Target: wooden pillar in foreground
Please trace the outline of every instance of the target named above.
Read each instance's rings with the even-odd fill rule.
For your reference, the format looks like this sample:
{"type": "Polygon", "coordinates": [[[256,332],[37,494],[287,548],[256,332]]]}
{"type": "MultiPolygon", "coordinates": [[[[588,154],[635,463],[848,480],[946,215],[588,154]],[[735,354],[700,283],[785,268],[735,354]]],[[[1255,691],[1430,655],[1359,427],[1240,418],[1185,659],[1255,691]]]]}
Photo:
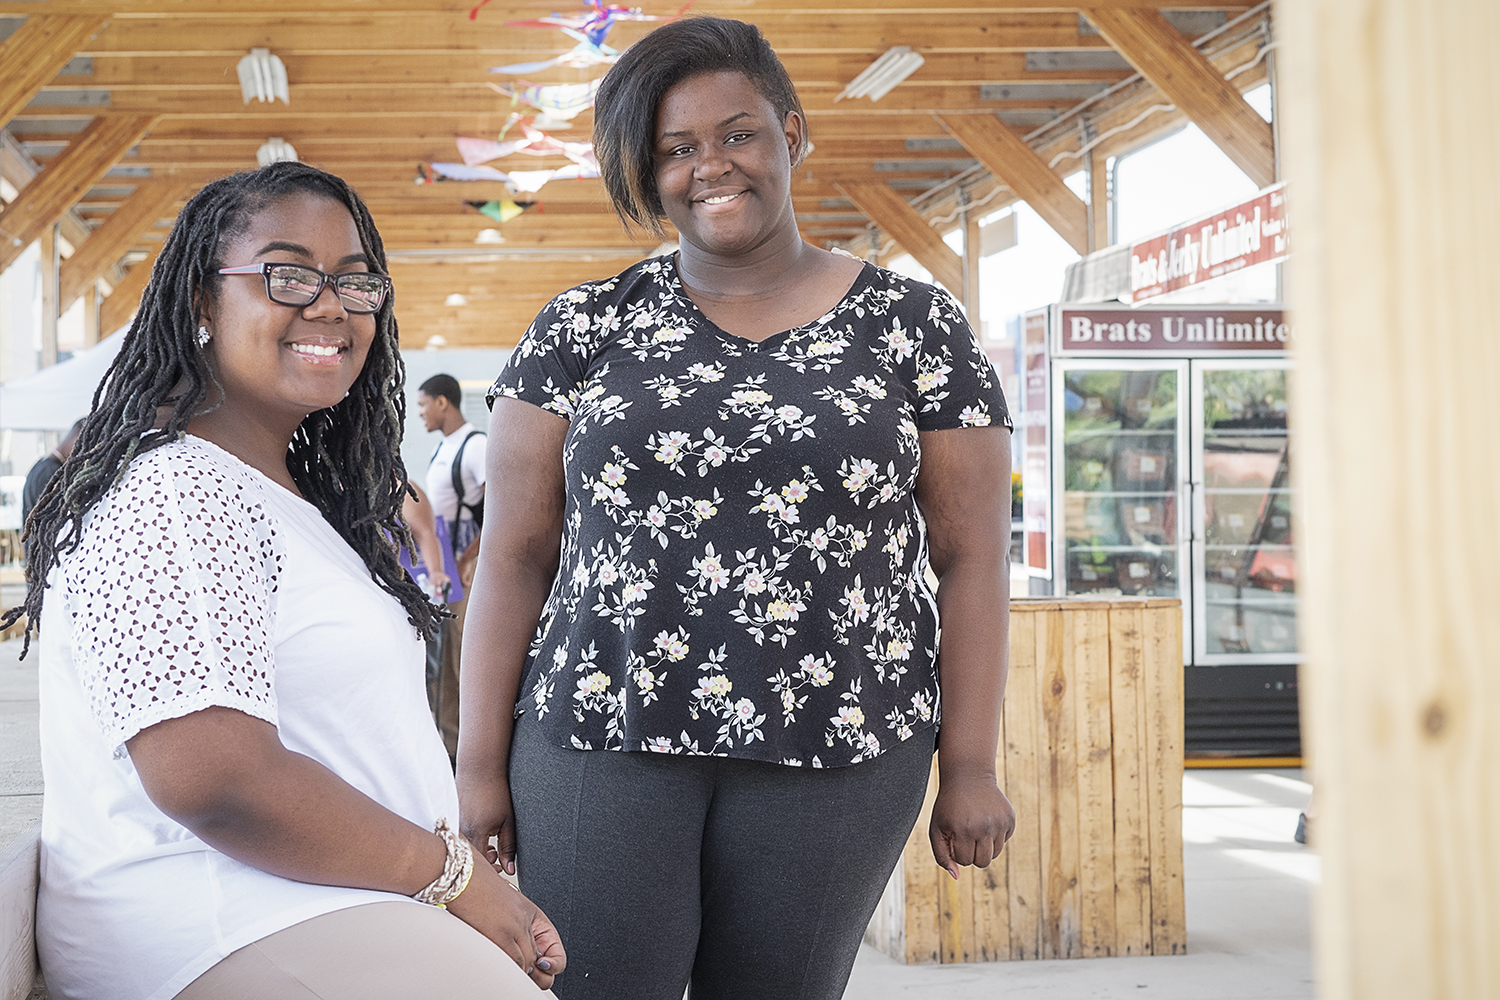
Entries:
{"type": "Polygon", "coordinates": [[[39,242],[40,255],[41,327],[40,366],[45,368],[56,364],[58,360],[59,283],[60,257],[57,224],[52,224],[42,232],[39,242]]]}
{"type": "Polygon", "coordinates": [[[1500,95],[1492,48],[1500,32],[1500,7],[1491,0],[1283,0],[1278,6],[1284,163],[1297,223],[1290,279],[1298,358],[1292,400],[1303,516],[1297,530],[1303,569],[1300,621],[1309,660],[1303,672],[1304,717],[1319,805],[1314,838],[1325,865],[1315,916],[1319,996],[1328,1000],[1460,1000],[1500,996],[1500,720],[1500,645],[1493,628],[1500,602],[1491,535],[1500,512],[1500,412],[1494,401],[1500,367],[1500,317],[1493,294],[1500,253],[1493,234],[1500,229],[1500,132],[1474,123],[1491,120],[1500,95]]]}

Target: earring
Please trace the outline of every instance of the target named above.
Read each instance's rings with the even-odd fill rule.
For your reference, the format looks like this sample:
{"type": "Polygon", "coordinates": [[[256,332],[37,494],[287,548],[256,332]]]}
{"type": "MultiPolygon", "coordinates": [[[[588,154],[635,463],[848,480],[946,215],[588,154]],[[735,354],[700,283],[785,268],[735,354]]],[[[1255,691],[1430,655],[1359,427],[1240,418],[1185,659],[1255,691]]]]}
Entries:
{"type": "Polygon", "coordinates": [[[206,347],[210,340],[212,335],[205,326],[200,325],[198,329],[196,337],[197,343],[200,349],[206,347]]]}

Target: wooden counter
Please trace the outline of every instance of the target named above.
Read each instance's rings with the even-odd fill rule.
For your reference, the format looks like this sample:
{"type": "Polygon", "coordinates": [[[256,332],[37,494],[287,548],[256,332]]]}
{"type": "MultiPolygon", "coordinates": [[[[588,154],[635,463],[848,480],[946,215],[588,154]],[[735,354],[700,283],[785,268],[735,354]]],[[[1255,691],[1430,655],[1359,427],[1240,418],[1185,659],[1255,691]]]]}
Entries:
{"type": "Polygon", "coordinates": [[[997,765],[998,779],[1018,812],[1017,830],[1001,857],[984,870],[965,868],[957,882],[935,865],[926,835],[937,784],[936,765],[921,815],[866,934],[867,943],[906,963],[1002,961],[1186,953],[1182,867],[1183,679],[1180,601],[1173,599],[1014,599],[1010,619],[1010,670],[997,765]]]}

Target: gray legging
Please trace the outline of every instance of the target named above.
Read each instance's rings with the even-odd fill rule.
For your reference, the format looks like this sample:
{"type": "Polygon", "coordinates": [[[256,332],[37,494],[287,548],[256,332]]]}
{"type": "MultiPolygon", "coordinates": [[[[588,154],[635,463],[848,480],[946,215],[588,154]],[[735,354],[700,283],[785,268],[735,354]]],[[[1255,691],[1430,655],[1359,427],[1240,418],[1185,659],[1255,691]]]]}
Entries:
{"type": "Polygon", "coordinates": [[[510,771],[518,835],[518,873],[523,889],[554,920],[568,953],[567,970],[553,985],[562,1000],[680,1000],[690,983],[692,1000],[837,1000],[842,996],[864,931],[920,810],[934,749],[934,732],[920,733],[873,760],[843,768],[817,769],[721,758],[574,750],[549,743],[529,713],[518,720],[510,771]]]}

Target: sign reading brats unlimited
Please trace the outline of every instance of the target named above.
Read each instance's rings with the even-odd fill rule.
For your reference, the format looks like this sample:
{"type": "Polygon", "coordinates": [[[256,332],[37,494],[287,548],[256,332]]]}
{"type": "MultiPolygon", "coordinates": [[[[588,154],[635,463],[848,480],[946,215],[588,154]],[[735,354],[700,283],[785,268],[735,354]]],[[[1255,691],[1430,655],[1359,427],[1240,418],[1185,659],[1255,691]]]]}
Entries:
{"type": "Polygon", "coordinates": [[[1287,255],[1287,226],[1284,183],[1264,190],[1246,202],[1183,225],[1132,246],[1130,258],[1130,301],[1137,303],[1254,265],[1278,261],[1287,255]]]}
{"type": "Polygon", "coordinates": [[[1054,350],[1061,355],[1118,356],[1125,355],[1220,355],[1241,353],[1282,354],[1292,347],[1292,329],[1280,304],[1221,306],[1139,307],[1078,305],[1054,305],[1054,350]]]}

